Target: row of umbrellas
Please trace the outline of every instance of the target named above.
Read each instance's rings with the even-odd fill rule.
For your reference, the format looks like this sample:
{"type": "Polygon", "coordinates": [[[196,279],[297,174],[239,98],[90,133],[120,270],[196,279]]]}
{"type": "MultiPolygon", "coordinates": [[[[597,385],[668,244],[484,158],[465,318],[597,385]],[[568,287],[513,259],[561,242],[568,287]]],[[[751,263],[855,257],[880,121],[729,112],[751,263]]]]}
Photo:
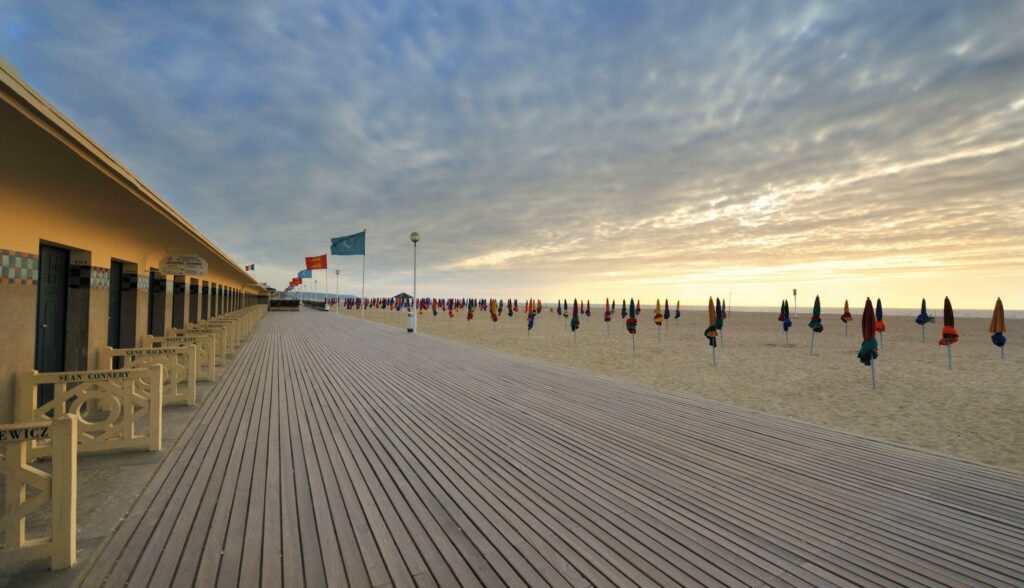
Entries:
{"type": "MultiPolygon", "coordinates": [[[[880,298],[873,302],[867,297],[861,319],[862,343],[857,355],[863,365],[871,367],[872,389],[876,388],[875,362],[883,345],[885,327],[883,306],[880,298]]],[[[430,309],[436,317],[439,310],[447,310],[450,319],[462,308],[467,309],[467,320],[472,320],[475,308],[487,309],[494,323],[507,311],[509,318],[520,311],[519,300],[508,299],[507,307],[503,299],[423,299],[416,302],[420,314],[430,309]]],[[[712,352],[713,367],[717,365],[717,348],[723,335],[724,322],[728,315],[725,303],[718,298],[708,297],[708,323],[704,333],[712,352]]],[[[557,314],[565,318],[575,343],[577,331],[581,328],[580,315],[591,316],[591,302],[574,299],[571,312],[566,298],[557,302],[557,314]]],[[[938,343],[947,349],[949,370],[953,367],[952,346],[959,341],[952,304],[947,296],[944,301],[942,332],[938,343]]],[[[1001,358],[1005,358],[1006,332],[1005,315],[1001,299],[997,299],[988,330],[992,341],[1000,350],[1001,358]]],[[[368,307],[399,310],[410,308],[413,303],[410,299],[388,298],[350,299],[345,303],[348,308],[368,307]]],[[[639,300],[623,300],[620,311],[627,332],[631,335],[634,354],[638,329],[637,315],[641,312],[639,300]]],[[[815,335],[824,331],[820,297],[816,295],[808,327],[812,330],[809,352],[813,356],[815,335]]],[[[660,329],[666,319],[671,318],[670,304],[666,298],[663,308],[660,299],[656,303],[653,317],[660,338],[660,329]]],[[[541,301],[530,299],[525,304],[528,334],[534,327],[536,318],[543,308],[541,301]]],[[[783,300],[778,318],[788,342],[788,332],[792,325],[788,300],[783,300]]],[[[922,342],[925,338],[925,326],[936,319],[928,314],[926,301],[922,299],[920,313],[914,320],[922,329],[922,342]]],[[[606,300],[603,318],[607,328],[616,307],[615,301],[606,300]]],[[[848,323],[853,320],[848,301],[844,301],[844,309],[840,318],[848,333],[848,323]]],[[[681,315],[680,304],[677,300],[674,318],[679,319],[681,315]]]]}

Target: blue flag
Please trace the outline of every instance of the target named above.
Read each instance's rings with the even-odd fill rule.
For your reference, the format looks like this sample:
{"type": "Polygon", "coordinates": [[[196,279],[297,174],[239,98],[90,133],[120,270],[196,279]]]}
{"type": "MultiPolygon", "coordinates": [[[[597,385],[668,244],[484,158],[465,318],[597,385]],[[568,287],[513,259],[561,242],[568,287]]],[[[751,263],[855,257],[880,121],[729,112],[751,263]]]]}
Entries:
{"type": "Polygon", "coordinates": [[[365,230],[358,233],[346,236],[332,238],[330,251],[332,255],[365,255],[365,230]]]}
{"type": "Polygon", "coordinates": [[[306,269],[299,271],[298,276],[299,278],[308,279],[312,279],[312,270],[306,269]]]}

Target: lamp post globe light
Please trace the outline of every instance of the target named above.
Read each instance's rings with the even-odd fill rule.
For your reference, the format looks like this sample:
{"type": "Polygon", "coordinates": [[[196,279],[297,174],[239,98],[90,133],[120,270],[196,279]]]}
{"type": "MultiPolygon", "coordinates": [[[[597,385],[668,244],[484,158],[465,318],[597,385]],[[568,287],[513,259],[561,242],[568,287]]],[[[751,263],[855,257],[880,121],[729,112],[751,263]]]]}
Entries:
{"type": "Polygon", "coordinates": [[[417,322],[417,245],[421,238],[419,232],[412,232],[410,235],[410,240],[413,244],[414,248],[414,256],[413,295],[407,318],[407,332],[412,333],[416,332],[417,322]]]}

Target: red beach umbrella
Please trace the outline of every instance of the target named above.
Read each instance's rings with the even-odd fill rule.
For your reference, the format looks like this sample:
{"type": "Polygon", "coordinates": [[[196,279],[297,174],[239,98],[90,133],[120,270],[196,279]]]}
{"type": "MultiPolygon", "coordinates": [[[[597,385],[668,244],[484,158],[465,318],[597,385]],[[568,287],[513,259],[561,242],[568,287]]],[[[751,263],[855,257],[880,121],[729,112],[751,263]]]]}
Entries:
{"type": "Polygon", "coordinates": [[[844,300],[844,311],[840,318],[844,325],[844,335],[848,337],[848,324],[852,319],[852,315],[850,311],[849,306],[848,300],[844,300]]]}
{"type": "Polygon", "coordinates": [[[942,337],[939,341],[939,345],[947,346],[948,368],[952,370],[952,345],[958,341],[959,337],[954,325],[954,315],[950,300],[947,296],[944,301],[942,337]]]}
{"type": "Polygon", "coordinates": [[[863,341],[857,356],[864,365],[871,367],[872,381],[872,389],[876,389],[875,370],[875,360],[878,356],[878,342],[876,339],[876,321],[873,307],[870,298],[867,298],[862,318],[862,333],[863,341]]]}

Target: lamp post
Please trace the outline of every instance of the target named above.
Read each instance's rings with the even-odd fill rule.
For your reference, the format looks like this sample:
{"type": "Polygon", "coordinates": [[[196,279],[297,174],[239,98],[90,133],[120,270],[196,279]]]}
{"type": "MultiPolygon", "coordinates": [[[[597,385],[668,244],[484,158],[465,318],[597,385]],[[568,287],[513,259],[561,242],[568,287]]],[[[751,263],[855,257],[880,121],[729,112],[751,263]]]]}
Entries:
{"type": "Polygon", "coordinates": [[[412,303],[410,307],[407,319],[407,332],[412,333],[416,332],[417,310],[417,245],[421,238],[419,232],[414,232],[410,234],[410,240],[414,246],[414,273],[413,294],[412,303]]]}
{"type": "Polygon", "coordinates": [[[339,312],[340,302],[340,269],[335,269],[336,279],[336,289],[335,308],[335,312],[339,312]]]}

